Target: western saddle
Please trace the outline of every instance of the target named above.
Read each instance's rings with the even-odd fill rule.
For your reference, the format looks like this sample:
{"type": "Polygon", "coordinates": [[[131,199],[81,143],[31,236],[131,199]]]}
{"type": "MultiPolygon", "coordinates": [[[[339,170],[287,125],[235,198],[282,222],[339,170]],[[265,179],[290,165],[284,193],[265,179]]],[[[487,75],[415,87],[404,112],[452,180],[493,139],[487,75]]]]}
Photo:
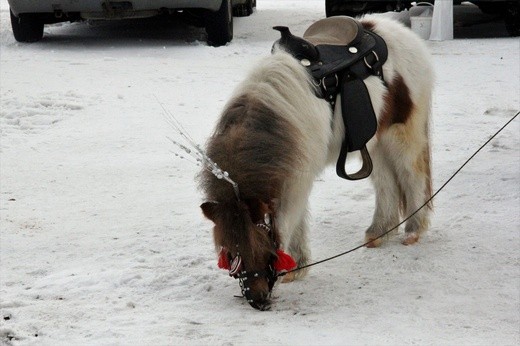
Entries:
{"type": "Polygon", "coordinates": [[[370,76],[378,76],[384,83],[383,70],[383,65],[387,59],[388,53],[385,41],[378,35],[371,31],[364,28],[360,22],[353,18],[345,16],[336,16],[320,20],[312,24],[305,32],[302,38],[292,35],[287,27],[281,26],[273,27],[280,32],[282,37],[273,45],[280,47],[292,55],[304,66],[308,69],[320,91],[319,97],[323,98],[329,102],[334,112],[337,96],[340,95],[343,122],[345,127],[345,136],[336,166],[336,173],[342,178],[350,180],[356,180],[368,177],[372,170],[372,162],[366,146],[367,142],[375,135],[377,128],[377,121],[368,91],[363,80],[370,76]],[[358,172],[351,174],[347,173],[345,169],[345,163],[348,152],[353,152],[359,150],[363,161],[362,168],[358,172]]]}

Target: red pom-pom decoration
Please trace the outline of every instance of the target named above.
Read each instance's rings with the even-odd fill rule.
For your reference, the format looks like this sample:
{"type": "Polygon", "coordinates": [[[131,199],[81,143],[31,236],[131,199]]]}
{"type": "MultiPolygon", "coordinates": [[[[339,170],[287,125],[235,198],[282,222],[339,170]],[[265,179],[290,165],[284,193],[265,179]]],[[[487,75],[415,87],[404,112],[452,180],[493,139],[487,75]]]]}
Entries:
{"type": "Polygon", "coordinates": [[[219,255],[218,262],[218,266],[220,269],[224,269],[229,270],[230,268],[230,263],[228,258],[227,253],[224,248],[222,248],[219,255]]]}
{"type": "Polygon", "coordinates": [[[296,268],[297,265],[294,259],[289,255],[282,250],[278,248],[277,253],[278,259],[276,260],[274,264],[274,268],[276,272],[280,272],[289,271],[295,268],[296,268]]]}
{"type": "MultiPolygon", "coordinates": [[[[277,251],[277,259],[274,263],[274,268],[276,272],[282,272],[289,271],[297,267],[295,260],[289,255],[279,248],[277,251]]],[[[228,257],[227,252],[223,247],[219,253],[218,262],[218,266],[220,269],[231,270],[231,265],[228,257]]]]}

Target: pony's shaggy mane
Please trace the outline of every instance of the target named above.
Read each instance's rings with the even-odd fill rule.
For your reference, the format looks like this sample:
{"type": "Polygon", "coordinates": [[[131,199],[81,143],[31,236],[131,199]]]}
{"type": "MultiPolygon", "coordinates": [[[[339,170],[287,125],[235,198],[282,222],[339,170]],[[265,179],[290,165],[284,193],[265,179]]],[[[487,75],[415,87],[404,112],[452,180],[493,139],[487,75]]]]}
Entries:
{"type": "MultiPolygon", "coordinates": [[[[238,91],[225,107],[214,132],[207,144],[207,155],[223,169],[228,172],[231,178],[238,184],[241,199],[256,199],[266,202],[279,197],[283,189],[283,182],[294,173],[303,154],[298,145],[298,139],[303,136],[293,122],[298,116],[298,100],[289,95],[296,93],[309,93],[309,80],[307,74],[296,65],[293,58],[284,53],[279,53],[264,59],[237,89],[238,91]]],[[[210,172],[204,171],[201,175],[201,187],[208,199],[223,203],[232,202],[236,197],[230,184],[217,178],[210,172]]]]}
{"type": "MultiPolygon", "coordinates": [[[[244,262],[249,263],[273,251],[272,240],[264,230],[259,229],[255,225],[263,220],[264,214],[268,212],[274,214],[286,197],[288,184],[293,184],[301,176],[309,173],[309,163],[316,161],[317,150],[309,150],[309,146],[313,147],[317,144],[311,138],[315,137],[316,122],[312,117],[322,118],[325,112],[327,119],[322,126],[329,131],[328,104],[316,98],[316,90],[305,68],[288,53],[280,51],[261,60],[237,87],[234,95],[226,105],[206,146],[206,154],[224,170],[228,172],[231,179],[238,184],[241,200],[237,199],[231,184],[216,177],[209,171],[202,171],[200,175],[200,187],[205,194],[206,199],[217,203],[203,205],[203,210],[206,216],[215,221],[214,234],[215,245],[224,247],[231,251],[240,250],[244,262]],[[315,105],[325,103],[324,108],[317,109],[315,105]]],[[[271,235],[278,244],[282,243],[277,227],[273,227],[271,235]]],[[[327,143],[319,143],[325,152],[327,143]]]]}

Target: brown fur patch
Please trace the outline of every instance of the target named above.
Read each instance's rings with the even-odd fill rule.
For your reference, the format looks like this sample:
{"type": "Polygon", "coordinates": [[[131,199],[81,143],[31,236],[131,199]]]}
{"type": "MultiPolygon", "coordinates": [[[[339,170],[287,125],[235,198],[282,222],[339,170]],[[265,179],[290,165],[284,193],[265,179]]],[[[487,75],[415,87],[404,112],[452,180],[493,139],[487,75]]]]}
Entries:
{"type": "Polygon", "coordinates": [[[275,254],[271,239],[268,233],[262,228],[256,227],[256,222],[252,221],[249,209],[244,202],[237,201],[234,203],[219,203],[215,204],[214,212],[211,219],[215,224],[213,233],[215,243],[218,248],[223,247],[227,250],[230,256],[233,257],[239,252],[247,268],[257,270],[262,269],[266,266],[270,256],[275,254]],[[258,264],[259,268],[254,268],[252,263],[258,264]]]}
{"type": "MultiPolygon", "coordinates": [[[[203,171],[200,175],[200,185],[208,200],[218,202],[212,207],[204,203],[203,212],[215,223],[214,238],[217,248],[221,246],[226,248],[233,258],[239,251],[247,270],[264,270],[271,255],[275,255],[271,238],[265,230],[255,225],[262,221],[266,212],[276,214],[275,205],[281,194],[285,182],[297,168],[301,155],[298,145],[298,134],[296,129],[286,120],[278,115],[267,105],[251,94],[244,94],[232,100],[224,111],[214,133],[208,142],[206,151],[209,157],[228,173],[233,180],[239,185],[240,201],[236,198],[232,186],[226,181],[217,179],[211,172],[203,171]]],[[[275,239],[279,242],[279,236],[275,226],[273,229],[275,239]]]]}
{"type": "MultiPolygon", "coordinates": [[[[224,170],[229,172],[230,176],[239,186],[241,198],[246,199],[258,199],[267,203],[274,198],[279,198],[283,183],[294,171],[298,160],[301,154],[298,149],[297,142],[298,135],[295,128],[252,95],[242,95],[229,105],[223,114],[214,134],[210,139],[207,146],[207,155],[224,170]]],[[[221,202],[236,199],[230,184],[222,180],[218,180],[209,172],[204,171],[201,175],[201,186],[208,199],[221,202]]]]}
{"type": "Polygon", "coordinates": [[[414,105],[411,98],[410,91],[403,78],[398,73],[392,81],[388,83],[387,91],[384,96],[384,103],[385,103],[379,122],[379,126],[380,132],[382,132],[394,124],[405,124],[413,113],[414,105]]]}
{"type": "Polygon", "coordinates": [[[376,25],[375,26],[375,22],[365,19],[363,19],[360,21],[364,29],[371,31],[373,31],[376,25]]]}

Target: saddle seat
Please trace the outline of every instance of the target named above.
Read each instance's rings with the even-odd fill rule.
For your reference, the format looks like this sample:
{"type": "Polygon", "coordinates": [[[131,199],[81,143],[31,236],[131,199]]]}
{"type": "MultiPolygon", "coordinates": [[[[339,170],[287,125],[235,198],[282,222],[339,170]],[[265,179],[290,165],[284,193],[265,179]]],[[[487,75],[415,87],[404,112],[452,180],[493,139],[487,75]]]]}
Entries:
{"type": "Polygon", "coordinates": [[[311,25],[303,34],[303,38],[314,45],[322,45],[345,46],[357,44],[363,37],[363,28],[360,22],[350,17],[344,16],[335,16],[319,20],[311,25]]]}

